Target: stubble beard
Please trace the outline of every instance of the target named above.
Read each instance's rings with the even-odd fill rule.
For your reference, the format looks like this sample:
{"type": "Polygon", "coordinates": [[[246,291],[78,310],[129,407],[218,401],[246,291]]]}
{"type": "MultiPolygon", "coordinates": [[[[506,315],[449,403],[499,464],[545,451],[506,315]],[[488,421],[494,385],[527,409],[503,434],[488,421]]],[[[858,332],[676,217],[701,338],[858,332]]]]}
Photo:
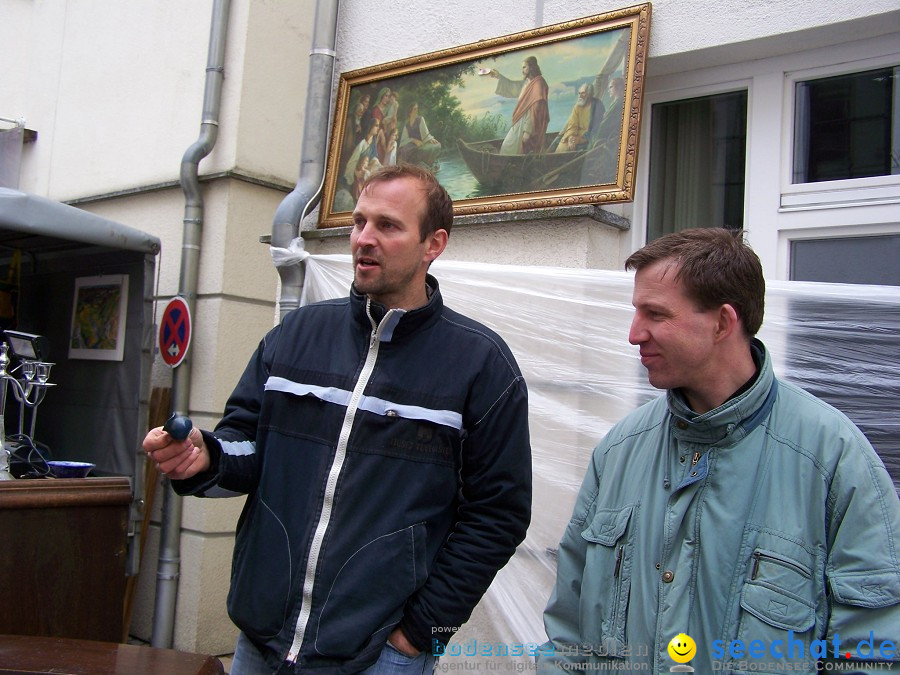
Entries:
{"type": "Polygon", "coordinates": [[[367,279],[361,279],[359,272],[354,272],[354,286],[357,292],[373,299],[383,300],[389,296],[403,295],[410,287],[416,275],[416,268],[408,271],[396,271],[390,275],[386,274],[384,266],[379,266],[375,274],[367,279]]]}

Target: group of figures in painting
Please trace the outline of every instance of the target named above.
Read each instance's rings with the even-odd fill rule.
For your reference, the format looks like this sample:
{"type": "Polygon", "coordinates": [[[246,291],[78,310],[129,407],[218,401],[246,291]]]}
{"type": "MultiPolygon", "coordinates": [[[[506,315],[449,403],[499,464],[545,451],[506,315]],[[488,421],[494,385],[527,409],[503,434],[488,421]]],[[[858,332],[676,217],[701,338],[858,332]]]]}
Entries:
{"type": "Polygon", "coordinates": [[[339,179],[343,181],[343,195],[340,189],[336,197],[337,210],[351,210],[360,194],[361,187],[372,173],[383,166],[401,163],[416,164],[433,171],[437,171],[437,160],[442,148],[441,144],[429,131],[425,118],[419,114],[419,106],[417,101],[404,102],[405,111],[401,114],[397,92],[383,86],[378,92],[373,106],[370,94],[364,93],[351,108],[342,145],[342,169],[339,179]],[[343,200],[345,208],[341,208],[337,200],[343,200]]]}
{"type": "MultiPolygon", "coordinates": [[[[606,68],[591,81],[583,81],[577,89],[577,98],[568,117],[557,132],[550,132],[549,88],[536,57],[528,55],[522,63],[522,79],[512,79],[493,69],[481,69],[478,74],[497,79],[495,94],[501,97],[517,99],[508,130],[503,138],[474,142],[457,139],[456,144],[462,160],[481,184],[498,190],[545,189],[615,182],[624,112],[625,79],[612,76],[606,68]]],[[[350,104],[343,134],[335,204],[335,211],[351,210],[367,177],[379,168],[399,162],[417,164],[439,175],[439,156],[448,147],[433,135],[417,100],[403,100],[398,91],[384,85],[374,94],[363,90],[350,104]]]]}

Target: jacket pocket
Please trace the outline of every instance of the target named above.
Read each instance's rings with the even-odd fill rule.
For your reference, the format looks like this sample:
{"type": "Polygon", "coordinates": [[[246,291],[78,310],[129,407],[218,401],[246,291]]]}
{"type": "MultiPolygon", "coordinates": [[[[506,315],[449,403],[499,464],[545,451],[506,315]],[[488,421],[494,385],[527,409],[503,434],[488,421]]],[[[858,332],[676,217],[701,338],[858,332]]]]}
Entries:
{"type": "MultiPolygon", "coordinates": [[[[764,647],[755,649],[757,654],[742,660],[752,666],[752,672],[768,667],[769,663],[793,662],[798,668],[801,662],[815,662],[808,652],[816,623],[816,587],[811,566],[802,560],[806,555],[790,555],[764,548],[756,548],[750,558],[749,574],[742,588],[740,598],[740,620],[737,638],[750,649],[751,643],[758,642],[764,647]]],[[[737,669],[735,673],[745,673],[750,671],[737,669]]]]}
{"type": "Polygon", "coordinates": [[[389,631],[401,618],[406,601],[425,581],[428,574],[426,558],[426,526],[420,523],[382,536],[361,546],[341,564],[331,584],[321,610],[316,631],[315,648],[319,654],[344,658],[355,656],[372,637],[383,643],[389,631]],[[385,635],[377,637],[382,630],[385,635]]]}
{"type": "Polygon", "coordinates": [[[870,571],[863,574],[843,574],[837,573],[830,576],[829,583],[834,598],[839,602],[846,605],[874,609],[891,606],[900,603],[900,576],[894,568],[888,570],[870,571]]]}
{"type": "Polygon", "coordinates": [[[635,505],[628,506],[612,509],[599,509],[581,535],[589,544],[586,549],[585,570],[580,597],[580,621],[582,628],[582,636],[587,643],[584,647],[604,656],[624,658],[626,650],[626,620],[631,583],[632,565],[632,537],[627,533],[635,505]]]}
{"type": "Polygon", "coordinates": [[[257,494],[248,498],[248,505],[236,536],[228,601],[229,615],[238,627],[259,642],[274,637],[284,628],[290,611],[292,558],[289,538],[283,523],[257,494]],[[266,578],[266,583],[261,585],[257,582],[262,575],[266,578]]]}

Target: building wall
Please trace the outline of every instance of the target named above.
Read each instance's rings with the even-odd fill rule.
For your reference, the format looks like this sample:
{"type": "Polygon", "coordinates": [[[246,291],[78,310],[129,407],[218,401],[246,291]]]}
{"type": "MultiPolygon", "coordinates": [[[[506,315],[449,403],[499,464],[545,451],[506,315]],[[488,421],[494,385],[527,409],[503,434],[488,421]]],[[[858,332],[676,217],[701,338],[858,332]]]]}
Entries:
{"type": "MultiPolygon", "coordinates": [[[[122,3],[112,0],[20,3],[16,0],[0,0],[0,50],[13,66],[0,70],[0,117],[25,120],[27,128],[38,131],[38,139],[24,148],[19,189],[63,201],[161,237],[162,251],[157,261],[159,310],[179,290],[185,195],[178,184],[182,157],[200,132],[213,1],[122,3]]],[[[275,209],[295,181],[298,169],[314,4],[232,1],[230,10],[218,138],[212,153],[200,162],[204,212],[198,294],[189,363],[192,372],[189,411],[197,426],[211,428],[223,411],[225,400],[261,336],[275,323],[278,276],[260,236],[270,231],[275,209]]],[[[220,654],[231,651],[237,633],[224,611],[234,527],[243,500],[221,501],[185,500],[181,569],[174,641],[176,648],[220,654]]],[[[162,490],[154,501],[131,627],[132,634],[148,641],[152,634],[162,490]]],[[[171,387],[172,370],[156,359],[152,386],[171,387]]]]}
{"type": "MultiPolygon", "coordinates": [[[[789,279],[789,245],[796,238],[880,234],[900,231],[896,205],[900,198],[900,176],[855,181],[840,195],[832,195],[835,186],[802,188],[790,185],[792,86],[794,79],[900,63],[900,11],[894,1],[872,0],[864,3],[768,2],[679,2],[675,0],[655,0],[652,5],[649,53],[634,203],[605,208],[632,221],[631,231],[621,232],[582,217],[556,217],[551,228],[539,222],[523,228],[520,223],[458,226],[445,255],[453,259],[519,263],[524,256],[533,264],[618,269],[627,254],[646,243],[647,179],[651,104],[738,89],[749,90],[745,227],[770,279],[789,279]],[[604,243],[601,251],[593,245],[598,239],[604,243]]],[[[455,1],[453,13],[427,2],[382,3],[375,14],[360,0],[343,1],[337,43],[337,69],[343,72],[585,16],[585,4],[569,0],[520,4],[503,1],[487,5],[471,0],[455,1]],[[405,24],[407,16],[415,16],[416,29],[397,32],[396,26],[405,24]]],[[[314,252],[345,252],[348,246],[346,236],[319,238],[312,232],[307,235],[307,248],[314,252]]],[[[607,0],[591,5],[591,13],[602,13],[628,5],[607,0]]],[[[312,217],[304,225],[304,230],[316,227],[312,217]]]]}
{"type": "MultiPolygon", "coordinates": [[[[449,259],[615,269],[645,240],[647,150],[652,133],[648,110],[653,103],[745,87],[750,92],[745,220],[769,278],[787,279],[787,250],[791,237],[898,232],[900,188],[894,178],[844,189],[800,196],[787,182],[791,84],[795,76],[898,59],[900,13],[895,0],[840,1],[778,0],[770,2],[658,0],[654,1],[635,203],[607,207],[632,221],[631,230],[621,230],[582,216],[565,215],[535,221],[461,225],[455,229],[445,256],[449,259]]],[[[0,117],[23,118],[39,139],[25,148],[19,188],[78,206],[159,236],[164,244],[158,261],[160,306],[179,290],[184,198],[178,184],[181,157],[199,134],[212,0],[122,3],[117,0],[0,0],[0,46],[8,66],[0,70],[0,117]]],[[[297,177],[304,117],[314,2],[232,1],[218,142],[200,166],[206,205],[192,351],[190,412],[198,426],[212,427],[259,337],[275,322],[278,278],[259,237],[270,232],[275,209],[297,177]]],[[[336,73],[489,38],[615,9],[627,4],[604,0],[587,5],[576,0],[498,1],[455,0],[450,6],[426,0],[342,1],[336,45],[336,73]]],[[[175,647],[214,653],[230,652],[236,633],[224,611],[232,536],[241,501],[216,502],[186,499],[175,647]]],[[[131,631],[146,640],[151,635],[160,496],[157,497],[131,631]]],[[[314,217],[303,224],[309,251],[328,253],[349,250],[347,231],[314,237],[314,217]]],[[[170,386],[172,372],[157,359],[154,386],[170,386]]]]}

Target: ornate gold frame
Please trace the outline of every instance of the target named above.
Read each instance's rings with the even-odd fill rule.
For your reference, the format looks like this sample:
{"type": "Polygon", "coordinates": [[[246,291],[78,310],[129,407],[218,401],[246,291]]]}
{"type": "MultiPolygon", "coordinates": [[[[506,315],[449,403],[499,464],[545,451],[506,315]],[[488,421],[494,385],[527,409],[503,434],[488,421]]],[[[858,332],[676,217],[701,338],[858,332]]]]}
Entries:
{"type": "MultiPolygon", "coordinates": [[[[648,3],[344,73],[340,77],[326,167],[319,228],[350,225],[354,198],[353,165],[359,168],[356,177],[361,182],[367,163],[375,167],[379,163],[361,157],[376,152],[358,136],[366,114],[372,113],[379,102],[374,100],[387,89],[395,91],[394,118],[382,114],[391,111],[390,97],[381,96],[380,121],[371,138],[379,150],[394,145],[386,140],[378,146],[374,134],[396,128],[398,140],[404,131],[403,110],[423,96],[431,100],[435,109],[422,114],[441,147],[436,175],[454,199],[454,215],[482,214],[557,206],[631,201],[633,193],[651,9],[648,3]],[[565,123],[561,111],[571,115],[582,83],[605,87],[612,79],[624,79],[624,91],[619,100],[611,90],[599,99],[608,109],[595,126],[606,133],[602,140],[587,140],[575,150],[556,153],[548,151],[510,154],[498,152],[499,140],[466,141],[465,134],[505,122],[513,116],[499,112],[476,116],[477,107],[466,108],[460,96],[475,96],[503,67],[509,76],[518,76],[511,68],[533,55],[546,71],[570,68],[568,79],[552,79],[545,97],[549,113],[546,139],[552,139],[565,123]],[[453,135],[451,129],[463,122],[467,131],[453,135]],[[369,94],[368,108],[359,104],[369,94]],[[456,145],[456,155],[447,147],[456,145]]],[[[421,121],[412,116],[405,140],[421,121]]],[[[393,163],[389,149],[384,154],[385,163],[393,163]]]]}

